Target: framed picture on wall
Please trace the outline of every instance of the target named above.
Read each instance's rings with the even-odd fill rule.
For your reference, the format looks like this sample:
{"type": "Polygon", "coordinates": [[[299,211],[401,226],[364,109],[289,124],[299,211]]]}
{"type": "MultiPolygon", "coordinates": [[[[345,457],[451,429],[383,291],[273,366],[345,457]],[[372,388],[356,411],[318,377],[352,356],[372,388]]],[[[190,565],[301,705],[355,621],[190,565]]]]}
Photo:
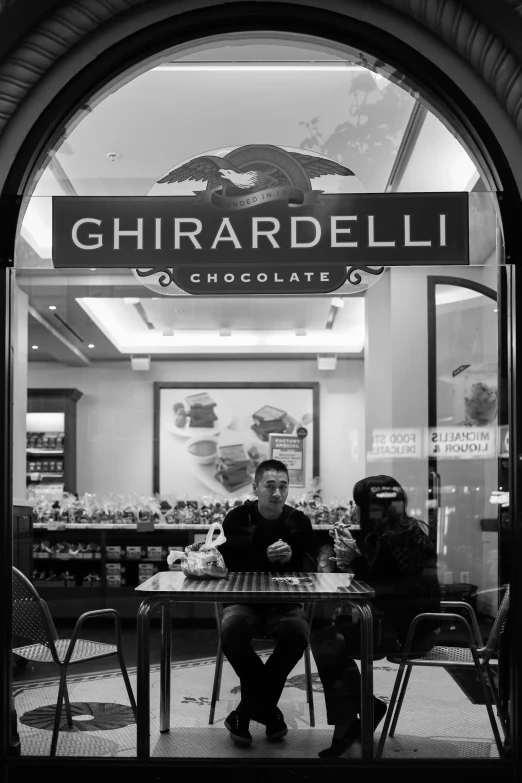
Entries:
{"type": "Polygon", "coordinates": [[[319,452],[319,383],[194,383],[156,382],[154,386],[154,442],[153,491],[161,495],[187,501],[211,496],[240,497],[250,494],[255,470],[260,462],[271,457],[270,441],[273,434],[303,436],[304,478],[300,477],[298,493],[312,488],[312,480],[320,475],[319,452]]]}

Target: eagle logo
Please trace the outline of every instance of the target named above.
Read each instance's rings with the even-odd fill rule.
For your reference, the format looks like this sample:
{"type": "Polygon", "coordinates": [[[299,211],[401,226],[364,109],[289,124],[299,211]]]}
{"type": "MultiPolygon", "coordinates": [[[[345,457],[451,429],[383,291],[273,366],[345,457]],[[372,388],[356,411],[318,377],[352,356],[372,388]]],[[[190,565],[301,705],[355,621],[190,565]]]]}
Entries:
{"type": "Polygon", "coordinates": [[[247,145],[234,150],[223,157],[211,155],[201,155],[174,168],[158,181],[158,184],[168,184],[187,181],[206,181],[208,190],[221,192],[223,196],[245,195],[283,186],[297,187],[304,191],[311,190],[311,179],[327,174],[334,174],[344,176],[355,176],[350,169],[330,159],[288,151],[276,146],[268,145],[247,145]]]}

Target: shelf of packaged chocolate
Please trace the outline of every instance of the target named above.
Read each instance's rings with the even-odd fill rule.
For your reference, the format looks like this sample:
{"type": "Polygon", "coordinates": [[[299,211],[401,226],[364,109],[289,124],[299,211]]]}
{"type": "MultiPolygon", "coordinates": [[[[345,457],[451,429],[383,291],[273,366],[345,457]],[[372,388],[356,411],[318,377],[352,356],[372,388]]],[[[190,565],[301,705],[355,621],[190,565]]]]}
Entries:
{"type": "Polygon", "coordinates": [[[33,583],[36,588],[75,587],[102,587],[101,567],[102,551],[100,544],[96,542],[53,542],[46,540],[33,541],[33,583]],[[72,561],[81,561],[82,565],[80,569],[72,567],[72,561]]]}
{"type": "MultiPolygon", "coordinates": [[[[134,530],[147,532],[167,530],[190,531],[207,531],[213,522],[223,522],[226,515],[232,508],[243,503],[244,499],[224,499],[219,497],[207,498],[191,501],[168,501],[157,496],[153,498],[126,498],[113,496],[100,498],[91,493],[77,498],[71,494],[56,493],[56,499],[50,496],[36,497],[35,511],[36,521],[34,525],[35,529],[57,530],[134,530]]],[[[289,501],[309,517],[315,530],[328,530],[338,523],[347,524],[356,529],[353,501],[324,503],[313,498],[303,497],[289,501]]]]}
{"type": "Polygon", "coordinates": [[[126,546],[106,544],[104,537],[101,543],[96,542],[54,541],[44,539],[33,542],[33,582],[36,588],[59,587],[81,587],[116,588],[124,586],[135,587],[160,570],[179,570],[179,566],[175,563],[169,567],[166,560],[170,550],[178,552],[180,559],[184,547],[180,546],[171,547],[130,545],[126,546]],[[76,567],[79,562],[81,567],[76,567]]]}
{"type": "Polygon", "coordinates": [[[26,465],[26,476],[32,482],[38,482],[49,479],[56,480],[63,479],[64,473],[64,433],[58,432],[27,432],[26,451],[27,456],[26,465]]]}

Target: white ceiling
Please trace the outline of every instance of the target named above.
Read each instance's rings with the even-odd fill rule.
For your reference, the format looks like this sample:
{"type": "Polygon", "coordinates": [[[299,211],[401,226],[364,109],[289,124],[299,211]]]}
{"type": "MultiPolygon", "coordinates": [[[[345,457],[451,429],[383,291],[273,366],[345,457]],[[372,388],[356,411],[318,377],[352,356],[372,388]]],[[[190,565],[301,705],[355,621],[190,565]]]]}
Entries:
{"type": "Polygon", "coordinates": [[[227,298],[168,300],[160,301],[111,298],[77,298],[78,303],[89,317],[122,354],[148,353],[152,355],[213,353],[223,355],[244,354],[283,354],[308,355],[316,353],[357,354],[363,350],[365,337],[363,297],[351,297],[342,300],[343,308],[332,307],[330,299],[293,299],[284,297],[256,299],[227,298]],[[327,321],[332,311],[335,317],[331,328],[327,328],[327,321]]]}

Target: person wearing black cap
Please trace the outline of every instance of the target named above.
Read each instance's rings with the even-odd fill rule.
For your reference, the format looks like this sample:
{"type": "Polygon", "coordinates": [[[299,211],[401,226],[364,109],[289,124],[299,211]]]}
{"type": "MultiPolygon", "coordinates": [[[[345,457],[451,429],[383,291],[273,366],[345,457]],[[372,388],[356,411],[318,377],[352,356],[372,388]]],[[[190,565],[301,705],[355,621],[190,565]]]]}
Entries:
{"type": "MultiPolygon", "coordinates": [[[[376,595],[372,602],[374,618],[374,661],[401,652],[411,622],[416,615],[425,612],[440,612],[440,588],[437,576],[436,551],[425,531],[423,523],[407,514],[407,499],[405,491],[394,478],[384,475],[368,477],[356,483],[352,491],[361,532],[360,543],[356,543],[347,530],[336,528],[330,533],[334,539],[335,559],[338,570],[353,573],[355,578],[364,581],[375,590],[376,595]]],[[[360,658],[360,633],[358,625],[351,622],[351,616],[336,614],[332,624],[319,630],[312,636],[311,645],[324,691],[328,723],[335,726],[331,746],[320,752],[319,757],[341,756],[360,737],[361,725],[359,716],[361,697],[361,678],[355,659],[360,658]]],[[[438,630],[433,621],[424,621],[419,627],[412,646],[412,654],[425,655],[436,643],[438,630]]],[[[386,713],[386,702],[374,697],[374,723],[375,729],[386,713]]]]}

